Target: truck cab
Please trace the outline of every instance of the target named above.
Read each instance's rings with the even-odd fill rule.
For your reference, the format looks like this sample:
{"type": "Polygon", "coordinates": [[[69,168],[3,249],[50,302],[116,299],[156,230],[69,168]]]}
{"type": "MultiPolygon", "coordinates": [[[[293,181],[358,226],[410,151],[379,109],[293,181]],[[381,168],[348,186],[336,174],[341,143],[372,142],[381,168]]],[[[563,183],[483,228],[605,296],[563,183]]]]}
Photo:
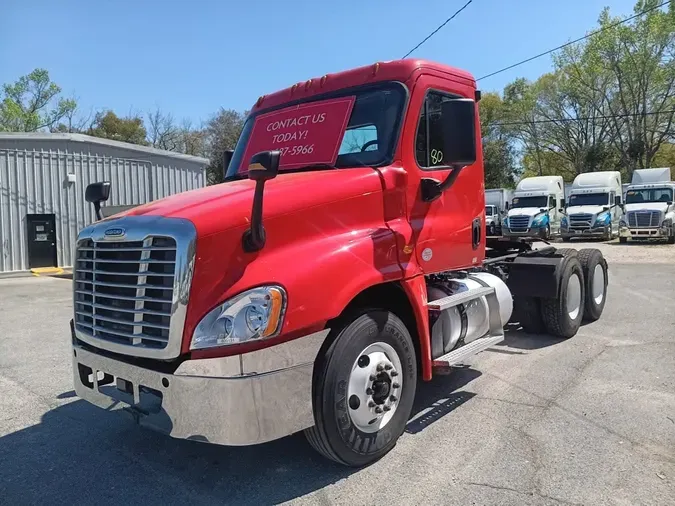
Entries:
{"type": "Polygon", "coordinates": [[[553,235],[559,234],[565,205],[564,184],[562,176],[536,176],[522,179],[518,184],[514,193],[503,232],[505,237],[535,237],[547,240],[553,235]]]}
{"type": "Polygon", "coordinates": [[[610,240],[619,234],[619,224],[623,211],[623,197],[620,171],[605,171],[579,174],[574,180],[567,196],[566,216],[562,217],[561,228],[561,233],[563,241],[568,241],[574,237],[594,237],[610,240]]]}
{"type": "Polygon", "coordinates": [[[417,385],[504,340],[504,327],[513,316],[525,330],[571,339],[583,321],[596,321],[604,309],[608,267],[599,250],[559,251],[550,246],[534,250],[525,242],[486,241],[484,175],[476,82],[470,73],[426,60],[412,59],[379,63],[304,81],[256,100],[227,166],[226,182],[162,199],[101,220],[101,206],[112,191],[109,181],[88,186],[86,196],[100,219],[83,229],[77,239],[73,275],[74,315],[71,325],[73,372],[76,395],[102,408],[130,413],[139,424],[179,438],[225,445],[254,445],[304,431],[310,444],[325,457],[348,466],[363,466],[378,460],[395,446],[410,417],[417,385]]]}
{"type": "Polygon", "coordinates": [[[675,244],[675,230],[673,223],[675,216],[674,199],[675,185],[670,176],[670,168],[652,168],[648,169],[636,169],[633,174],[632,180],[626,191],[624,214],[620,222],[620,242],[624,243],[630,240],[664,239],[671,244],[675,244]]]}

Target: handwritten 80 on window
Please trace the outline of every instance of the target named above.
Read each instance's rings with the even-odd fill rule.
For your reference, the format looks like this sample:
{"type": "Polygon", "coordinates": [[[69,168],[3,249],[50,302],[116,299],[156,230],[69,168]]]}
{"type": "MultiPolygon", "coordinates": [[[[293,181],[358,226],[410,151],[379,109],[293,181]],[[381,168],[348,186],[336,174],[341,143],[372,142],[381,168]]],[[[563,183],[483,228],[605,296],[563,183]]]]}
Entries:
{"type": "Polygon", "coordinates": [[[287,155],[292,156],[310,154],[314,151],[314,143],[309,145],[303,145],[289,146],[281,148],[279,150],[282,156],[287,155]]]}

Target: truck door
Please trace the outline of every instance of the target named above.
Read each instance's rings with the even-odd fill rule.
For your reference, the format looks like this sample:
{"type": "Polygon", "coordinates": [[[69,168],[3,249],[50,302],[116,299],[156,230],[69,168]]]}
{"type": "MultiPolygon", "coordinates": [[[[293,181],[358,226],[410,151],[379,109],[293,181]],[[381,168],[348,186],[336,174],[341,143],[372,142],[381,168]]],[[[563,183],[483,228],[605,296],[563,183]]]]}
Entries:
{"type": "Polygon", "coordinates": [[[429,178],[442,182],[453,169],[444,164],[443,156],[441,104],[445,101],[459,98],[459,91],[463,97],[473,98],[474,89],[469,86],[441,78],[426,75],[418,78],[411,102],[404,137],[404,163],[410,178],[408,189],[409,216],[417,263],[426,274],[465,267],[480,263],[484,258],[485,230],[485,207],[484,180],[481,149],[478,150],[478,159],[476,163],[463,169],[453,185],[435,200],[428,202],[423,201],[421,187],[422,179],[429,178]]]}

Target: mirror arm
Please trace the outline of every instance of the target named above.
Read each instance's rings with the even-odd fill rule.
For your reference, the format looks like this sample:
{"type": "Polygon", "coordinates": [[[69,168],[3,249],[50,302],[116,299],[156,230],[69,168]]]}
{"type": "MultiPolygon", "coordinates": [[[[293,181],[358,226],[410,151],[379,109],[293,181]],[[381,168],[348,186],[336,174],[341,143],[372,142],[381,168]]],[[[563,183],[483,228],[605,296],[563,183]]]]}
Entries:
{"type": "Polygon", "coordinates": [[[432,178],[422,178],[421,182],[422,200],[426,202],[431,202],[440,197],[443,192],[453,185],[464,166],[456,166],[452,168],[450,173],[442,183],[437,180],[432,178]]]}
{"type": "Polygon", "coordinates": [[[265,181],[260,180],[256,182],[252,208],[251,223],[251,227],[246,231],[242,237],[242,244],[245,252],[250,253],[258,251],[264,247],[266,240],[266,236],[262,221],[263,203],[263,193],[265,181]]]}
{"type": "Polygon", "coordinates": [[[100,221],[102,219],[101,210],[101,205],[100,201],[96,201],[92,203],[95,211],[96,218],[100,221]]]}

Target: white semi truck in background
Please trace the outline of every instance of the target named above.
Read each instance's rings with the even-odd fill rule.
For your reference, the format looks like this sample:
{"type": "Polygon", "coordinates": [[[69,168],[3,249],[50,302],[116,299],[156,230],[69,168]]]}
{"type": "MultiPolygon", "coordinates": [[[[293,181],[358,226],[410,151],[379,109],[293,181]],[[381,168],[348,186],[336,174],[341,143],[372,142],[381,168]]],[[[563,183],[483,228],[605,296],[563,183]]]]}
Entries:
{"type": "Polygon", "coordinates": [[[486,235],[490,236],[501,235],[504,220],[509,209],[510,203],[513,197],[513,190],[501,188],[489,189],[485,190],[486,235]]]}
{"type": "Polygon", "coordinates": [[[624,243],[630,240],[665,239],[671,244],[675,244],[675,230],[673,223],[675,216],[674,200],[675,184],[671,179],[670,168],[652,168],[648,169],[638,169],[634,171],[631,183],[626,192],[624,214],[620,222],[620,242],[624,243]]]}
{"type": "Polygon", "coordinates": [[[512,198],[503,232],[504,237],[535,237],[548,240],[552,235],[560,234],[561,221],[564,214],[565,197],[564,192],[564,182],[562,176],[536,176],[522,179],[518,184],[512,198]]]}
{"type": "Polygon", "coordinates": [[[595,237],[610,240],[619,234],[619,225],[623,212],[623,196],[621,178],[621,173],[617,171],[605,171],[579,174],[574,180],[567,194],[567,201],[566,216],[563,216],[561,223],[561,234],[563,241],[568,241],[574,237],[595,237]]]}

